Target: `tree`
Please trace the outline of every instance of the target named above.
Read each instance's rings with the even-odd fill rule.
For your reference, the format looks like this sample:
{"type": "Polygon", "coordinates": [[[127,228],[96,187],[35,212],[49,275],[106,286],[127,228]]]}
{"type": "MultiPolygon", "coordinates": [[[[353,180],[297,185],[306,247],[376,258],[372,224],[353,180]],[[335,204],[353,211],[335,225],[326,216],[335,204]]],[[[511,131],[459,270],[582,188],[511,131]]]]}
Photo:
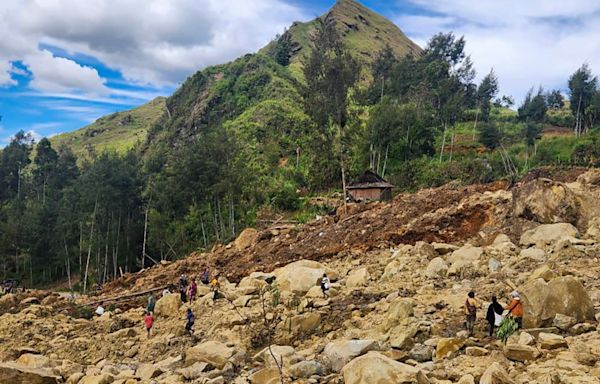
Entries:
{"type": "Polygon", "coordinates": [[[381,94],[380,99],[382,102],[384,95],[384,90],[386,81],[390,78],[393,68],[397,65],[398,61],[393,50],[389,44],[385,44],[387,45],[379,52],[374,61],[372,65],[372,69],[374,78],[375,79],[374,84],[379,84],[381,88],[381,94]]]}
{"type": "Polygon", "coordinates": [[[547,94],[546,97],[546,102],[548,107],[555,110],[559,110],[563,108],[564,106],[564,98],[562,94],[559,90],[553,90],[547,94]]]}
{"type": "Polygon", "coordinates": [[[45,205],[47,188],[50,182],[50,179],[56,175],[58,162],[58,154],[52,147],[50,141],[46,138],[42,138],[36,147],[36,155],[34,161],[35,166],[34,173],[34,182],[38,189],[38,197],[41,193],[41,200],[45,205]]]}
{"type": "Polygon", "coordinates": [[[542,132],[541,125],[532,121],[528,121],[525,125],[522,132],[522,135],[527,148],[526,151],[527,160],[526,161],[526,167],[528,168],[529,164],[529,160],[532,155],[535,156],[536,150],[536,144],[538,140],[542,138],[542,132]],[[533,147],[533,154],[530,153],[533,147]]]}
{"type": "Polygon", "coordinates": [[[543,123],[545,119],[547,109],[546,100],[543,92],[543,88],[540,87],[536,95],[533,95],[533,88],[530,89],[526,95],[524,101],[518,109],[518,117],[520,121],[525,122],[543,123]]]}
{"type": "Polygon", "coordinates": [[[484,122],[488,122],[491,108],[491,102],[498,92],[498,79],[493,70],[482,79],[482,80],[477,90],[477,94],[476,98],[481,112],[481,117],[484,122]]]}
{"type": "Polygon", "coordinates": [[[304,66],[304,75],[306,82],[306,86],[304,90],[304,101],[306,113],[311,116],[331,144],[336,137],[342,180],[342,186],[345,200],[346,188],[344,156],[345,158],[344,131],[349,117],[348,106],[349,90],[355,85],[359,78],[360,68],[359,64],[343,46],[343,42],[339,37],[334,23],[328,23],[321,19],[318,19],[312,52],[304,66]]]}
{"type": "Polygon", "coordinates": [[[592,101],[593,96],[597,89],[598,82],[597,77],[592,75],[589,65],[585,64],[569,77],[568,85],[570,96],[570,107],[572,112],[575,117],[575,133],[578,136],[585,132],[590,128],[588,119],[587,118],[588,108],[592,101]]]}
{"type": "Polygon", "coordinates": [[[283,35],[279,36],[274,43],[274,47],[271,53],[272,56],[277,63],[283,66],[287,66],[290,64],[290,60],[292,52],[292,45],[291,34],[286,31],[283,35]]]}
{"type": "Polygon", "coordinates": [[[480,141],[488,150],[493,150],[501,146],[502,134],[498,128],[495,123],[487,123],[482,127],[480,134],[480,141]]]}
{"type": "Polygon", "coordinates": [[[20,131],[14,136],[8,146],[3,149],[0,158],[0,198],[10,198],[14,196],[21,197],[22,178],[25,167],[31,163],[30,156],[33,141],[30,134],[20,131]]]}

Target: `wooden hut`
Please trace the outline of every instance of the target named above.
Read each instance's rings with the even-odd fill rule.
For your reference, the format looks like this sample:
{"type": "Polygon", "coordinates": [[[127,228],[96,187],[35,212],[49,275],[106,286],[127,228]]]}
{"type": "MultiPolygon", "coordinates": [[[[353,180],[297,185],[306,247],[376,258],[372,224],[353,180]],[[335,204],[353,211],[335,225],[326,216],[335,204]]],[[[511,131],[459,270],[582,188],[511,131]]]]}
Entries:
{"type": "Polygon", "coordinates": [[[354,201],[385,200],[391,200],[392,195],[391,191],[394,186],[375,173],[369,170],[367,170],[360,176],[347,186],[347,190],[350,198],[354,201]]]}

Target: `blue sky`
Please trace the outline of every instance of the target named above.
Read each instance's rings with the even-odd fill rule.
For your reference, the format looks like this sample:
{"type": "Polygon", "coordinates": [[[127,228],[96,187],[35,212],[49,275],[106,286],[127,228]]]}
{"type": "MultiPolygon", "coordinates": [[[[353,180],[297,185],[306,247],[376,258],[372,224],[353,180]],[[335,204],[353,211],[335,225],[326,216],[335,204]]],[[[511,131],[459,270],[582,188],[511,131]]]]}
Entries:
{"type": "MultiPolygon", "coordinates": [[[[102,115],[135,107],[159,95],[170,95],[189,75],[202,68],[231,60],[245,53],[256,51],[292,22],[309,20],[330,8],[335,1],[302,0],[107,0],[3,0],[0,4],[0,36],[11,36],[0,41],[0,146],[5,145],[17,130],[29,131],[37,138],[73,130],[89,124],[102,115]]],[[[600,58],[600,3],[593,0],[572,0],[568,2],[556,0],[364,0],[363,4],[388,17],[422,47],[433,33],[453,31],[466,37],[468,48],[480,77],[493,68],[500,78],[501,93],[513,95],[518,101],[531,86],[565,89],[567,77],[585,61],[595,70],[600,58]]]]}

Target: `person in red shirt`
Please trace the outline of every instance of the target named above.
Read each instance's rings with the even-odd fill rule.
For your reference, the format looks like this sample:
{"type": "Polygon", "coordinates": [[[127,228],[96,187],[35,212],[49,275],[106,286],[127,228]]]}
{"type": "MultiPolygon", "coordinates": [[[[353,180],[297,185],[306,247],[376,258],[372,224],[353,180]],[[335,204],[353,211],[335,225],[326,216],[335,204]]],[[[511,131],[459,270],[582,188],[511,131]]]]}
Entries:
{"type": "Polygon", "coordinates": [[[149,339],[151,335],[151,330],[153,326],[153,323],[154,319],[152,313],[153,312],[146,312],[146,314],[144,320],[147,331],[147,335],[149,339]]]}

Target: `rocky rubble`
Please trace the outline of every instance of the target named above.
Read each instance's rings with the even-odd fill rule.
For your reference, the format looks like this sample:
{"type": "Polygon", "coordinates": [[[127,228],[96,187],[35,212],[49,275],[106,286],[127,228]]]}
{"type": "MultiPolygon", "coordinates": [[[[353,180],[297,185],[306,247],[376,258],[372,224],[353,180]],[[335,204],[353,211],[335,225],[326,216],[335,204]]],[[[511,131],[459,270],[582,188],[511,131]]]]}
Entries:
{"type": "MultiPolygon", "coordinates": [[[[118,306],[93,319],[79,318],[66,311],[60,299],[46,300],[50,293],[29,293],[34,300],[5,296],[0,299],[11,310],[0,316],[0,383],[134,384],[219,383],[251,384],[280,383],[426,383],[499,384],[600,383],[600,334],[596,331],[600,300],[598,232],[587,230],[598,223],[585,208],[597,187],[586,183],[591,176],[574,183],[535,182],[531,190],[554,188],[547,207],[541,192],[521,203],[522,213],[540,221],[524,221],[509,231],[492,218],[484,229],[451,244],[438,241],[391,244],[384,242],[374,249],[345,251],[333,258],[318,261],[303,259],[261,271],[249,271],[237,284],[221,276],[222,298],[215,301],[206,287],[200,287],[197,301],[183,304],[177,295],[165,295],[156,303],[155,324],[151,338],[145,335],[142,306],[118,306]],[[495,294],[504,305],[513,289],[520,291],[525,307],[525,329],[509,338],[506,344],[487,336],[486,307],[480,309],[474,337],[463,331],[465,294],[472,289],[485,304],[495,294]],[[186,308],[191,308],[197,316],[193,334],[184,332],[186,308]],[[333,280],[329,298],[324,296],[317,284],[324,272],[333,280]],[[569,196],[566,207],[555,196],[569,196]],[[553,221],[576,217],[568,222],[553,221]]],[[[523,194],[512,194],[502,190],[467,196],[460,206],[491,205],[485,210],[503,212],[512,199],[521,199],[523,194]]],[[[262,236],[260,232],[248,230],[231,248],[247,252],[262,236]]],[[[423,215],[446,217],[457,211],[444,207],[443,213],[423,215]]],[[[170,264],[161,271],[157,266],[152,273],[167,273],[170,264]]],[[[369,213],[361,213],[364,221],[369,213]]]]}

